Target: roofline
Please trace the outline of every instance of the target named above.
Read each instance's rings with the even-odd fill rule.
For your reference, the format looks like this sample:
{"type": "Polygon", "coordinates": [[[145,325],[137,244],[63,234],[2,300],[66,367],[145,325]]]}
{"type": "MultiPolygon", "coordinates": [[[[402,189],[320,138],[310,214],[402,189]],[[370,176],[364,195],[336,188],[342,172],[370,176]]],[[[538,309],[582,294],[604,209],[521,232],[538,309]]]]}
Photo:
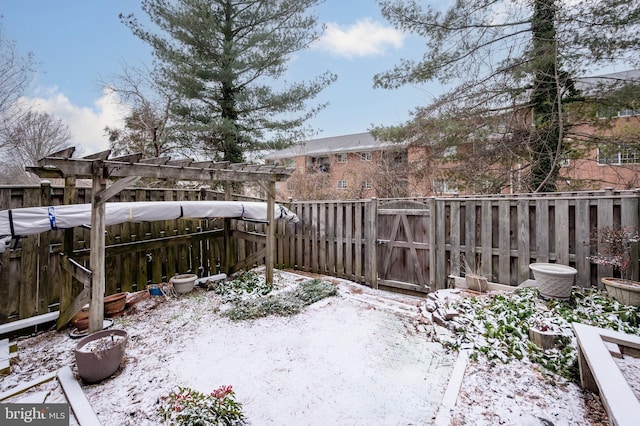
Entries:
{"type": "Polygon", "coordinates": [[[366,137],[372,137],[369,132],[362,132],[353,134],[315,139],[303,141],[289,148],[273,152],[264,156],[263,159],[268,160],[274,160],[288,158],[292,158],[304,156],[314,156],[344,153],[380,151],[389,150],[398,147],[405,147],[409,144],[405,142],[399,143],[384,141],[375,141],[378,143],[354,146],[340,147],[330,146],[326,148],[315,148],[307,149],[306,144],[313,141],[313,145],[322,145],[324,141],[327,145],[331,145],[331,143],[340,142],[341,139],[347,140],[355,137],[369,135],[366,137]]]}

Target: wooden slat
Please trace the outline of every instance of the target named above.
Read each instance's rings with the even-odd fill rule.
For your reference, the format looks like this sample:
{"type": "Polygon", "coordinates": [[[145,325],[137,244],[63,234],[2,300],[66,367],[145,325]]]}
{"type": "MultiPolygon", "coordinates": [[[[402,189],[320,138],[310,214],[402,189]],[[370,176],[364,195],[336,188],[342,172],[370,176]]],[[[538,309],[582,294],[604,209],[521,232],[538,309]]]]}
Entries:
{"type": "Polygon", "coordinates": [[[311,204],[311,215],[312,219],[311,226],[311,253],[312,257],[311,270],[314,272],[319,272],[319,226],[320,228],[319,219],[319,205],[321,204],[316,202],[311,204]]]}
{"type": "Polygon", "coordinates": [[[327,258],[327,246],[328,242],[327,227],[327,203],[321,203],[323,204],[318,203],[317,217],[318,219],[318,236],[317,240],[318,246],[318,271],[324,274],[328,271],[327,258]]]}
{"type": "Polygon", "coordinates": [[[517,205],[518,217],[518,239],[519,243],[518,248],[518,282],[521,283],[530,278],[530,271],[529,267],[530,261],[530,242],[529,219],[529,201],[525,199],[523,200],[519,200],[517,205]]]}
{"type": "Polygon", "coordinates": [[[71,320],[90,300],[90,290],[88,286],[79,293],[70,306],[63,311],[61,311],[60,315],[57,320],[56,329],[60,330],[66,326],[71,320]]]}
{"type": "Polygon", "coordinates": [[[346,203],[345,222],[345,239],[346,243],[345,250],[345,274],[348,279],[353,279],[353,254],[354,250],[353,231],[353,211],[354,203],[346,203]]]}
{"type": "Polygon", "coordinates": [[[476,244],[476,203],[472,200],[465,201],[465,221],[466,225],[465,236],[465,257],[468,264],[473,271],[476,267],[476,258],[475,254],[476,244]]]}
{"type": "Polygon", "coordinates": [[[425,209],[394,209],[382,208],[378,210],[378,215],[396,215],[401,214],[409,216],[429,216],[429,210],[425,209]]]}
{"type": "MultiPolygon", "coordinates": [[[[569,265],[569,245],[570,241],[569,234],[569,202],[565,199],[558,199],[555,202],[555,260],[558,264],[569,265]]],[[[578,222],[577,217],[578,219],[577,206],[576,208],[576,223],[578,222]]]]}
{"type": "MultiPolygon", "coordinates": [[[[624,228],[629,228],[637,233],[639,229],[639,205],[638,198],[622,198],[620,207],[621,215],[621,226],[624,228]]],[[[636,262],[632,263],[629,269],[629,278],[636,281],[640,279],[640,265],[636,262]]]]}
{"type": "Polygon", "coordinates": [[[12,333],[20,330],[55,321],[59,315],[59,311],[56,311],[47,313],[29,317],[22,319],[10,322],[0,325],[0,335],[4,335],[12,333]]]}
{"type": "Polygon", "coordinates": [[[356,203],[355,206],[356,208],[354,218],[354,240],[355,244],[354,251],[355,258],[354,261],[354,271],[355,281],[360,282],[363,274],[362,267],[362,255],[363,233],[363,203],[356,203]]]}
{"type": "MultiPolygon", "coordinates": [[[[140,153],[131,153],[133,154],[129,154],[111,158],[110,157],[109,162],[114,162],[131,163],[129,164],[137,163],[142,158],[142,154],[140,153]]],[[[131,176],[136,174],[130,174],[126,176],[131,176]]]]}
{"type": "Polygon", "coordinates": [[[460,233],[460,203],[456,201],[452,201],[450,204],[450,254],[451,274],[458,276],[461,272],[461,266],[460,233]]]}
{"type": "Polygon", "coordinates": [[[48,382],[57,378],[57,372],[48,373],[26,383],[21,384],[15,387],[4,392],[0,393],[0,401],[3,401],[7,399],[21,394],[32,388],[44,383],[48,382]]]}
{"type": "MultiPolygon", "coordinates": [[[[19,288],[20,292],[19,305],[19,318],[27,318],[38,314],[37,310],[38,278],[37,268],[38,266],[38,245],[39,235],[32,235],[21,239],[22,246],[20,267],[20,284],[19,288]]],[[[30,188],[24,190],[23,201],[25,207],[40,205],[40,192],[39,188],[30,188]]]]}
{"type": "MultiPolygon", "coordinates": [[[[599,230],[606,228],[613,228],[613,199],[597,199],[597,225],[599,230]]],[[[597,277],[599,281],[604,277],[610,277],[613,273],[613,268],[606,265],[597,265],[597,277]]],[[[602,247],[600,247],[600,241],[598,241],[598,252],[602,252],[602,247]]]]}
{"type": "Polygon", "coordinates": [[[75,379],[71,370],[68,366],[66,366],[57,371],[57,378],[61,386],[66,398],[69,403],[75,418],[80,426],[98,426],[101,424],[83,391],[76,379],[75,379]]]}
{"type": "MultiPolygon", "coordinates": [[[[434,229],[435,240],[434,245],[437,254],[435,263],[430,264],[430,268],[436,268],[436,279],[435,283],[437,289],[441,289],[446,288],[447,283],[446,276],[447,276],[445,262],[445,246],[446,238],[445,233],[446,229],[445,222],[446,213],[444,200],[436,200],[436,210],[430,213],[431,215],[435,215],[437,224],[442,224],[434,229]]],[[[414,246],[412,253],[413,255],[415,252],[415,248],[414,246]]],[[[421,279],[417,283],[422,284],[421,279]]]]}
{"type": "Polygon", "coordinates": [[[312,247],[311,240],[313,232],[312,215],[312,208],[311,204],[305,204],[303,226],[304,224],[303,243],[303,248],[304,260],[303,264],[306,268],[304,270],[308,271],[312,270],[312,253],[311,249],[312,247]]]}
{"type": "Polygon", "coordinates": [[[576,200],[575,207],[575,252],[576,264],[578,272],[576,278],[576,282],[580,285],[588,287],[590,283],[590,271],[588,265],[587,257],[590,252],[590,241],[591,235],[590,228],[589,199],[585,200],[576,200]]]}
{"type": "Polygon", "coordinates": [[[548,263],[549,261],[549,200],[545,199],[535,201],[536,209],[535,237],[536,243],[536,262],[541,262],[548,263]]]}
{"type": "MultiPolygon", "coordinates": [[[[48,312],[49,301],[58,299],[58,294],[52,294],[53,290],[53,286],[49,285],[48,278],[51,272],[49,267],[50,263],[50,248],[52,232],[44,232],[39,235],[37,257],[38,261],[37,266],[37,295],[36,304],[38,313],[43,313],[48,312]]],[[[40,203],[45,206],[51,206],[51,184],[48,182],[41,182],[40,189],[40,203]]]]}
{"type": "Polygon", "coordinates": [[[331,275],[335,275],[336,271],[335,264],[336,266],[336,232],[335,225],[336,207],[336,203],[330,201],[327,205],[327,226],[326,230],[327,238],[327,273],[331,275]]]}
{"type": "Polygon", "coordinates": [[[344,263],[345,265],[344,256],[345,237],[344,234],[344,204],[338,202],[336,212],[336,225],[335,229],[336,235],[336,264],[335,266],[337,276],[344,276],[344,263]]]}
{"type": "Polygon", "coordinates": [[[493,224],[492,209],[492,205],[491,201],[485,200],[481,202],[481,261],[482,263],[478,269],[483,276],[490,276],[493,274],[492,269],[492,237],[493,224]]]}
{"type": "Polygon", "coordinates": [[[588,372],[595,381],[600,397],[607,412],[610,424],[615,425],[636,425],[640,416],[640,403],[629,383],[611,356],[604,340],[640,350],[640,337],[578,323],[572,324],[576,336],[579,348],[580,368],[581,376],[588,372]]]}
{"type": "MultiPolygon", "coordinates": [[[[367,243],[365,251],[365,269],[366,281],[373,289],[378,289],[377,256],[377,228],[378,206],[378,199],[372,198],[368,206],[367,223],[365,231],[365,239],[367,243]]],[[[420,263],[416,257],[416,263],[419,267],[420,263]]],[[[421,279],[424,283],[424,278],[421,279]]]]}
{"type": "MultiPolygon", "coordinates": [[[[167,164],[167,162],[171,160],[171,156],[162,156],[164,157],[159,157],[147,158],[139,160],[139,163],[146,164],[163,165],[167,164]]],[[[207,162],[208,165],[211,162],[207,162]]]]}
{"type": "Polygon", "coordinates": [[[494,280],[501,283],[512,284],[511,273],[510,269],[511,265],[510,250],[511,252],[511,238],[510,231],[511,227],[510,220],[510,204],[509,200],[500,200],[498,203],[498,215],[499,219],[498,244],[499,257],[498,264],[498,275],[494,280]]]}

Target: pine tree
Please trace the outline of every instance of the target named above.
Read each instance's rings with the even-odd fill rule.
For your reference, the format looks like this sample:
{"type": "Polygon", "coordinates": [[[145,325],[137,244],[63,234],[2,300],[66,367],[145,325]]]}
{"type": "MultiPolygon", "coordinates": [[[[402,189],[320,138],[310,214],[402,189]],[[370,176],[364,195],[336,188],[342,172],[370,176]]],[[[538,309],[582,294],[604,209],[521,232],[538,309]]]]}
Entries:
{"type": "Polygon", "coordinates": [[[134,16],[120,17],[134,34],[152,47],[160,80],[173,95],[172,109],[178,128],[174,133],[180,134],[192,147],[214,158],[234,162],[243,162],[245,151],[273,146],[281,147],[301,138],[307,129],[304,123],[326,105],[307,106],[307,101],[311,100],[337,77],[327,72],[310,81],[289,83],[284,79],[288,61],[293,54],[307,48],[319,36],[316,17],[306,12],[323,0],[143,0],[141,7],[160,31],[154,32],[144,28],[134,16]]]}

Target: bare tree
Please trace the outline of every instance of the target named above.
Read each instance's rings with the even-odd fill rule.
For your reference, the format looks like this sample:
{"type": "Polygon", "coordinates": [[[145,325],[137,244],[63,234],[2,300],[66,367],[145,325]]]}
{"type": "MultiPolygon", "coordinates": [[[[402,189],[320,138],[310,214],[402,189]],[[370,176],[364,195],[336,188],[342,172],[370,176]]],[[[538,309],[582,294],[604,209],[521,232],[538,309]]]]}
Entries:
{"type": "Polygon", "coordinates": [[[6,142],[3,148],[5,161],[2,173],[6,176],[18,178],[24,176],[24,166],[35,164],[38,160],[53,152],[69,147],[71,135],[68,125],[61,120],[43,112],[28,111],[15,119],[0,131],[1,139],[6,142]]]}
{"type": "MultiPolygon", "coordinates": [[[[34,64],[32,55],[20,56],[17,51],[15,43],[4,39],[2,32],[0,27],[0,121],[5,125],[17,117],[20,111],[15,107],[20,97],[30,82],[34,71],[33,66],[34,64]]],[[[4,139],[0,139],[0,147],[4,146],[6,142],[4,139]]]]}
{"type": "Polygon", "coordinates": [[[104,86],[109,88],[119,95],[122,102],[130,108],[130,112],[126,118],[123,128],[106,127],[104,131],[108,134],[111,149],[118,155],[134,152],[140,152],[146,157],[156,157],[173,153],[178,150],[180,146],[178,137],[172,134],[169,126],[170,116],[170,110],[173,100],[172,96],[155,80],[151,70],[131,68],[125,65],[121,74],[111,83],[103,82],[104,86]]]}

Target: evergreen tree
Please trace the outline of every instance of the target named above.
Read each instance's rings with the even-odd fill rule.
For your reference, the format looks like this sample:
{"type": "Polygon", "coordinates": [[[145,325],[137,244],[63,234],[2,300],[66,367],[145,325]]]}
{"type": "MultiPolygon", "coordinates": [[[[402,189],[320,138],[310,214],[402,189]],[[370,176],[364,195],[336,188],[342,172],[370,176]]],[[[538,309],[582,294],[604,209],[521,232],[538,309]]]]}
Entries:
{"type": "Polygon", "coordinates": [[[379,0],[384,16],[397,27],[426,38],[426,52],[421,60],[404,60],[390,71],[377,75],[374,80],[375,87],[394,88],[402,85],[438,81],[446,88],[446,93],[427,106],[414,111],[414,117],[403,130],[404,136],[429,146],[436,155],[449,147],[472,143],[473,147],[458,151],[454,159],[465,164],[449,169],[449,173],[470,190],[481,192],[498,191],[511,183],[514,172],[523,180],[522,190],[555,191],[562,160],[579,154],[566,142],[573,137],[585,139],[584,135],[571,135],[574,125],[585,123],[584,105],[605,100],[613,90],[609,84],[581,93],[578,80],[592,70],[616,63],[633,67],[638,65],[640,6],[638,0],[580,0],[569,2],[557,0],[457,0],[445,10],[432,6],[423,7],[417,0],[379,0]]]}
{"type": "Polygon", "coordinates": [[[143,0],[141,7],[160,31],[153,32],[144,28],[133,16],[120,17],[134,34],[153,48],[160,80],[173,95],[172,111],[179,126],[176,132],[195,149],[215,158],[233,162],[243,162],[245,151],[273,146],[281,146],[302,138],[306,129],[304,123],[326,105],[307,106],[307,102],[335,80],[335,76],[327,72],[308,82],[289,83],[284,79],[288,61],[292,55],[306,48],[317,38],[316,17],[307,14],[307,10],[319,4],[321,0],[143,0]]]}

